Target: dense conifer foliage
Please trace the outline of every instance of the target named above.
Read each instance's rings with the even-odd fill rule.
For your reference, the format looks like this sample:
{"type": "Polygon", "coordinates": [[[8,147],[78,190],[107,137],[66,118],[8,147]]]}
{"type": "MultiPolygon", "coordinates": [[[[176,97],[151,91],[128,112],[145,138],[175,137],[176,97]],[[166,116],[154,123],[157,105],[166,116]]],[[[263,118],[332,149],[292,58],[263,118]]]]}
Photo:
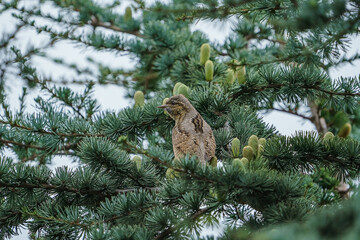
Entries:
{"type": "Polygon", "coordinates": [[[333,238],[352,239],[359,234],[359,201],[354,180],[359,178],[360,156],[359,129],[360,125],[360,82],[358,77],[332,79],[328,73],[333,68],[356,61],[360,56],[346,54],[351,39],[360,32],[360,2],[355,0],[195,0],[149,1],[41,0],[37,1],[3,0],[0,4],[0,16],[8,15],[17,26],[5,32],[0,39],[0,147],[2,151],[0,161],[0,237],[6,238],[16,235],[21,228],[29,229],[30,239],[176,239],[199,238],[204,227],[220,225],[220,239],[328,239],[333,238]],[[216,158],[204,166],[193,156],[188,155],[178,161],[174,161],[171,136],[173,121],[163,109],[156,108],[176,93],[185,95],[213,130],[216,142],[216,158]],[[86,59],[88,67],[76,65],[48,52],[62,42],[75,44],[85,52],[109,52],[115,55],[129,54],[134,67],[115,69],[92,58],[86,59]],[[298,132],[292,136],[281,136],[274,127],[264,122],[260,114],[269,111],[286,112],[313,123],[317,132],[298,132]],[[101,103],[93,97],[95,85],[117,85],[126,89],[127,98],[133,98],[134,105],[118,111],[100,111],[101,103]],[[233,26],[223,42],[212,42],[206,34],[193,28],[198,21],[230,22],[233,26]],[[37,58],[42,58],[75,73],[75,78],[47,76],[33,61],[37,58]],[[19,109],[9,104],[9,84],[15,79],[22,82],[24,86],[19,109]],[[48,166],[57,155],[66,156],[80,165],[76,168],[62,167],[53,170],[48,166]],[[21,34],[30,30],[38,33],[32,43],[23,48],[19,46],[21,34]],[[28,92],[42,91],[34,100],[36,113],[27,111],[28,92]],[[83,92],[73,91],[73,85],[83,86],[83,92]]]}

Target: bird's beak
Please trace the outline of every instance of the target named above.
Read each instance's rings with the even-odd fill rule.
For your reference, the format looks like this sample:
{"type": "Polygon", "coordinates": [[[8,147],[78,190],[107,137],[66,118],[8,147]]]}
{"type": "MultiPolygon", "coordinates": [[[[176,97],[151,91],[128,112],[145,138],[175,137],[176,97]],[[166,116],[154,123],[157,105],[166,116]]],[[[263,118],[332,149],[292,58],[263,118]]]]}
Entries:
{"type": "Polygon", "coordinates": [[[167,108],[169,106],[165,104],[165,105],[158,106],[157,108],[167,108]]]}

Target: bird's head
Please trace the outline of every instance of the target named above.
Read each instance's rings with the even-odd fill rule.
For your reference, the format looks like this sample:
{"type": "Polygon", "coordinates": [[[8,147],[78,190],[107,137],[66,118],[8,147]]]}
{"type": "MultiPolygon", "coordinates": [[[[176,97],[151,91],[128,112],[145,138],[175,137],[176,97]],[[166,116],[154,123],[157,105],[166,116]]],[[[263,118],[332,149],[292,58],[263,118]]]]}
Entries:
{"type": "Polygon", "coordinates": [[[158,106],[158,108],[162,108],[166,110],[169,114],[171,118],[177,121],[181,119],[188,113],[192,110],[194,109],[190,102],[189,101],[184,95],[180,94],[181,95],[177,95],[173,96],[166,101],[164,105],[158,106]]]}

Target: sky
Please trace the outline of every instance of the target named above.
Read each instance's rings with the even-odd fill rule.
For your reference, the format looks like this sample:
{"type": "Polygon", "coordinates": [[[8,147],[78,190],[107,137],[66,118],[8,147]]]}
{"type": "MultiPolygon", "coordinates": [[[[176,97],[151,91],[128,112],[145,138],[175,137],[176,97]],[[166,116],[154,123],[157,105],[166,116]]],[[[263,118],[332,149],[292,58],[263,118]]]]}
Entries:
{"type": "MultiPolygon", "coordinates": [[[[104,64],[114,68],[122,68],[127,67],[130,69],[135,65],[135,61],[128,56],[104,52],[101,53],[82,48],[77,44],[69,42],[61,42],[47,52],[50,56],[63,58],[66,62],[73,63],[77,63],[81,66],[86,67],[88,63],[84,60],[89,56],[104,64]]],[[[132,101],[124,98],[125,92],[123,88],[113,85],[108,85],[95,87],[94,95],[100,104],[102,110],[118,111],[133,104],[132,101]]],[[[279,112],[273,112],[263,115],[264,121],[275,126],[279,133],[285,135],[291,135],[300,130],[315,130],[313,124],[298,117],[279,112]]],[[[231,24],[205,21],[200,21],[192,26],[192,30],[200,30],[206,34],[212,43],[216,42],[221,43],[231,31],[231,24]]],[[[45,75],[54,77],[59,76],[66,76],[73,77],[74,73],[63,67],[57,65],[41,57],[35,57],[33,62],[36,67],[42,71],[45,75]]],[[[48,38],[29,29],[24,31],[17,37],[17,41],[20,47],[24,50],[30,44],[40,45],[48,38]]],[[[340,77],[359,76],[360,72],[360,61],[355,61],[354,65],[346,64],[330,70],[330,76],[334,79],[340,77]]],[[[18,98],[21,92],[23,82],[14,77],[7,85],[9,93],[10,105],[15,108],[18,106],[18,98]]],[[[14,27],[15,22],[10,14],[0,15],[0,33],[11,31],[14,27]]],[[[52,169],[63,165],[67,165],[71,167],[76,167],[77,163],[70,162],[66,157],[56,157],[51,166],[52,169]]],[[[352,39],[350,47],[349,56],[360,51],[360,37],[352,39]]],[[[29,113],[35,110],[32,99],[42,93],[36,90],[30,92],[27,103],[29,113]]],[[[11,238],[21,240],[28,239],[26,230],[21,235],[11,238]]],[[[72,88],[77,91],[83,90],[85,86],[73,85],[72,88]]],[[[127,4],[124,4],[118,11],[123,11],[127,4]]],[[[54,10],[50,7],[46,9],[50,12],[54,10]]],[[[209,229],[206,233],[210,233],[209,229]]]]}

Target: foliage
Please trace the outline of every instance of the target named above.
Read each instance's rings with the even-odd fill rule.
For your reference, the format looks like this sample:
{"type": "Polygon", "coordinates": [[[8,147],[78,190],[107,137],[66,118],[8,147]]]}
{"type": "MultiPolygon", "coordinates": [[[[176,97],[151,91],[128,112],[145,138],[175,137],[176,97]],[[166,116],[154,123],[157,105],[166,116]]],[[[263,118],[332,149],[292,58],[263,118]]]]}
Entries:
{"type": "Polygon", "coordinates": [[[124,10],[120,1],[70,0],[38,0],[30,4],[20,0],[5,0],[0,2],[0,17],[9,14],[16,23],[15,31],[4,33],[0,41],[0,147],[3,151],[0,160],[0,238],[12,237],[23,227],[29,229],[31,239],[178,239],[198,237],[204,226],[221,225],[224,229],[222,239],[280,239],[294,236],[320,238],[340,235],[334,224],[346,225],[348,239],[357,234],[358,197],[343,203],[338,184],[358,179],[360,166],[359,115],[360,82],[358,77],[330,79],[329,69],[360,59],[358,54],[350,56],[342,54],[348,50],[350,38],[359,33],[360,5],[356,0],[248,0],[200,1],[178,0],[151,3],[135,0],[124,10]],[[185,92],[190,101],[214,131],[218,166],[203,165],[193,156],[187,156],[174,163],[171,139],[172,119],[159,107],[165,98],[171,96],[177,82],[177,92],[185,92]],[[53,47],[62,42],[74,43],[85,51],[106,52],[129,55],[134,63],[133,69],[123,68],[115,69],[91,58],[87,59],[86,68],[49,54],[53,47]],[[288,137],[279,135],[275,128],[265,123],[258,112],[265,111],[284,111],[312,122],[318,132],[300,132],[288,137]],[[123,86],[129,98],[136,94],[134,107],[128,107],[117,112],[101,111],[99,102],[93,97],[94,86],[104,84],[123,86]],[[233,21],[232,32],[222,43],[211,42],[203,32],[191,30],[194,23],[205,21],[233,21]],[[34,62],[34,58],[42,58],[75,73],[75,77],[62,76],[58,77],[47,76],[34,62]],[[252,135],[268,140],[255,154],[257,158],[237,164],[242,156],[241,152],[252,135]],[[25,83],[18,110],[9,105],[8,83],[15,78],[25,83]],[[38,38],[46,36],[40,45],[20,46],[17,40],[23,31],[35,30],[38,38]],[[51,171],[50,162],[58,155],[66,156],[80,164],[76,169],[62,167],[51,171]],[[35,99],[36,113],[26,111],[27,93],[41,88],[42,94],[35,99]],[[350,123],[353,130],[350,136],[322,137],[328,130],[337,135],[343,126],[350,123]],[[234,137],[239,145],[235,155],[230,147],[234,137]],[[74,83],[85,87],[81,93],[71,89],[74,83]],[[172,177],[166,177],[168,168],[173,170],[172,177]],[[201,46],[206,46],[206,53],[200,54],[201,46]]]}

